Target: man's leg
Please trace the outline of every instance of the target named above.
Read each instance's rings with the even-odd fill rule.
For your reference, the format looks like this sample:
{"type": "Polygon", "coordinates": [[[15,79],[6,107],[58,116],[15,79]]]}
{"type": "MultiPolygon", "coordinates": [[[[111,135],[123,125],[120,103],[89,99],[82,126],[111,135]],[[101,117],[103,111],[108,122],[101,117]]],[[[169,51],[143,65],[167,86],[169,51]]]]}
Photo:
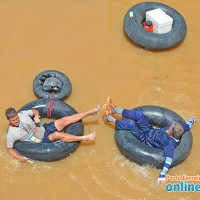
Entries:
{"type": "Polygon", "coordinates": [[[86,117],[90,115],[96,115],[97,113],[100,109],[99,105],[96,105],[98,106],[88,111],[81,113],[76,114],[69,116],[67,116],[57,120],[55,120],[55,126],[59,132],[60,131],[63,130],[66,126],[72,123],[73,123],[77,122],[86,117]]]}
{"type": "Polygon", "coordinates": [[[113,103],[111,97],[108,97],[107,101],[108,107],[109,105],[110,113],[113,114],[122,114],[123,110],[124,109],[117,108],[113,103]]]}
{"type": "Polygon", "coordinates": [[[94,132],[88,135],[80,136],[76,136],[71,134],[59,132],[55,132],[49,135],[49,140],[51,141],[60,140],[64,142],[68,142],[81,141],[91,141],[95,139],[96,133],[97,132],[94,132]]]}
{"type": "Polygon", "coordinates": [[[122,115],[123,117],[128,118],[134,120],[137,125],[138,126],[140,130],[148,130],[153,128],[149,122],[148,121],[144,114],[139,110],[132,110],[124,109],[122,115]]]}
{"type": "Polygon", "coordinates": [[[136,126],[134,122],[130,121],[118,120],[111,116],[109,108],[107,104],[106,103],[103,107],[103,109],[104,115],[107,121],[109,122],[113,122],[115,125],[115,129],[118,130],[123,130],[134,131],[141,132],[141,130],[136,126]]]}
{"type": "Polygon", "coordinates": [[[143,133],[134,122],[130,121],[118,120],[114,118],[111,116],[109,108],[107,104],[106,103],[103,107],[104,116],[105,116],[107,121],[112,122],[115,124],[115,130],[118,131],[123,130],[127,131],[131,131],[131,132],[139,141],[143,142],[145,141],[146,133],[143,133]]]}
{"type": "Polygon", "coordinates": [[[145,130],[152,129],[152,128],[151,124],[150,124],[145,116],[142,112],[138,110],[134,110],[122,109],[116,107],[113,103],[110,97],[109,97],[107,102],[110,108],[111,113],[122,114],[123,117],[131,119],[135,121],[137,125],[140,130],[145,130]]]}

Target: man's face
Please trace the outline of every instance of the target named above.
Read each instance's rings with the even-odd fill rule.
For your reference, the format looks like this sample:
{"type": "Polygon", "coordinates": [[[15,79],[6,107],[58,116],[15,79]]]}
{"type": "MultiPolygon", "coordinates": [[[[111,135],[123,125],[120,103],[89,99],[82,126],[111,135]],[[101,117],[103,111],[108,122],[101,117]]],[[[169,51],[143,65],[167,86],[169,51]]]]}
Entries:
{"type": "Polygon", "coordinates": [[[15,126],[19,126],[20,121],[17,113],[13,118],[9,118],[8,121],[9,121],[11,125],[15,126]]]}
{"type": "Polygon", "coordinates": [[[169,133],[168,133],[171,137],[172,131],[173,126],[174,128],[174,123],[169,127],[168,131],[169,129],[169,133]]]}

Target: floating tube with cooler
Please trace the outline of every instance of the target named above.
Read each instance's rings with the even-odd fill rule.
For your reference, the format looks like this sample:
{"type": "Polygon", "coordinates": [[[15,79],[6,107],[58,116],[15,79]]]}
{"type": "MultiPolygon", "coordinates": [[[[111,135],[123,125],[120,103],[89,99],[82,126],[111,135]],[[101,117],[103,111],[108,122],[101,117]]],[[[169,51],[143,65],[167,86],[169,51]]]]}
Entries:
{"type": "MultiPolygon", "coordinates": [[[[14,147],[14,149],[18,151],[21,155],[34,160],[43,161],[54,161],[59,160],[69,155],[73,152],[75,151],[79,144],[79,142],[70,142],[68,143],[59,140],[51,143],[36,143],[25,141],[19,141],[15,142],[14,147]]],[[[55,100],[53,105],[52,108],[52,118],[58,119],[63,117],[72,115],[77,113],[75,109],[74,109],[69,105],[61,101],[57,100],[55,100]]],[[[40,99],[31,102],[22,107],[19,111],[34,109],[38,110],[41,117],[45,117],[47,116],[47,112],[49,100],[47,99],[40,99]]],[[[81,121],[74,123],[67,126],[64,130],[65,133],[68,133],[79,136],[83,135],[83,129],[84,129],[82,121],[81,121]]]]}
{"type": "MultiPolygon", "coordinates": [[[[153,148],[148,146],[142,143],[137,139],[134,136],[131,132],[120,130],[116,135],[116,142],[119,149],[124,156],[131,161],[136,163],[140,165],[148,165],[153,166],[159,169],[163,168],[165,162],[165,158],[163,156],[163,149],[153,148]]],[[[154,126],[161,128],[171,125],[175,120],[181,123],[185,123],[184,119],[175,112],[165,108],[156,106],[143,106],[133,109],[142,111],[147,118],[150,123],[154,126]]],[[[192,146],[193,140],[191,132],[188,131],[183,134],[180,144],[176,147],[172,164],[172,168],[173,167],[181,163],[186,159],[190,152],[192,146]]],[[[122,118],[122,120],[131,120],[126,118],[122,118]]]]}
{"type": "Polygon", "coordinates": [[[47,99],[52,97],[52,93],[56,96],[53,98],[59,100],[63,100],[71,94],[72,87],[71,83],[68,77],[64,74],[58,71],[54,70],[48,70],[40,73],[36,76],[33,82],[33,89],[36,95],[40,98],[42,98],[47,99]]]}
{"type": "Polygon", "coordinates": [[[181,14],[172,8],[164,4],[159,3],[155,2],[143,2],[145,3],[140,3],[135,5],[129,9],[125,16],[123,24],[124,31],[127,36],[131,41],[140,46],[143,48],[153,50],[163,50],[171,48],[177,46],[185,37],[187,30],[186,22],[181,14]],[[154,9],[158,9],[159,8],[162,10],[173,19],[173,23],[172,28],[170,32],[164,34],[160,34],[154,33],[148,31],[143,28],[142,23],[145,20],[146,16],[146,12],[154,9]],[[130,18],[129,13],[133,11],[133,19],[130,18]]]}

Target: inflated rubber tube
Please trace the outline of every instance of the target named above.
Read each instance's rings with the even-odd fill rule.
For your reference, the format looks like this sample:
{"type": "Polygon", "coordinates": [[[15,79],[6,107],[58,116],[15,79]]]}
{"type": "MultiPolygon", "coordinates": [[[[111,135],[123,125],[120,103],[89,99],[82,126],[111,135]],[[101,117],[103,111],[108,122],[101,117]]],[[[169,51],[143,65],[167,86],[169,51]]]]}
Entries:
{"type": "Polygon", "coordinates": [[[185,37],[187,30],[187,28],[185,20],[181,14],[172,8],[164,4],[153,2],[143,2],[145,3],[141,3],[137,4],[129,9],[125,16],[123,24],[124,31],[127,36],[131,41],[140,46],[143,48],[153,50],[163,50],[171,48],[177,46],[185,37]],[[162,9],[167,15],[169,15],[172,19],[173,17],[173,22],[172,29],[170,32],[163,34],[159,34],[150,32],[146,30],[142,27],[142,22],[146,17],[146,12],[158,8],[162,9]],[[129,12],[131,12],[132,10],[134,18],[130,20],[129,12]]]}
{"type": "MultiPolygon", "coordinates": [[[[163,149],[153,148],[148,146],[142,143],[137,139],[136,139],[132,133],[123,130],[116,134],[116,142],[119,149],[124,156],[131,161],[136,163],[140,165],[148,165],[153,166],[159,169],[163,168],[165,161],[165,157],[163,157],[163,149]]],[[[147,118],[150,123],[154,126],[161,128],[171,125],[175,120],[181,123],[185,123],[184,119],[175,112],[165,108],[156,106],[144,106],[133,109],[142,111],[147,118]]],[[[181,142],[176,148],[174,154],[173,162],[172,163],[172,167],[173,167],[181,163],[186,159],[190,152],[192,146],[193,140],[191,132],[187,130],[182,137],[181,142]]],[[[131,120],[126,118],[122,118],[122,120],[131,120]]]]}
{"type": "MultiPolygon", "coordinates": [[[[70,142],[68,143],[59,140],[51,143],[35,143],[27,141],[19,141],[15,142],[14,146],[14,150],[15,150],[23,156],[27,157],[34,160],[43,161],[54,161],[59,160],[69,155],[73,152],[75,151],[79,144],[79,142],[70,142]]],[[[77,113],[75,109],[74,109],[69,105],[61,101],[57,100],[55,100],[53,105],[52,108],[52,118],[54,118],[58,119],[63,117],[72,115],[77,113]]],[[[19,111],[27,110],[32,109],[36,109],[38,110],[41,117],[46,117],[47,115],[47,111],[49,100],[47,99],[40,99],[31,102],[22,107],[19,111]]],[[[80,136],[83,135],[83,129],[84,129],[82,121],[81,121],[74,123],[67,126],[64,130],[65,133],[69,133],[71,134],[80,136]]]]}
{"type": "Polygon", "coordinates": [[[40,98],[48,99],[48,98],[52,97],[52,93],[56,94],[55,95],[54,99],[61,100],[62,100],[68,97],[71,92],[72,88],[71,82],[70,81],[68,77],[64,74],[58,71],[54,70],[48,70],[40,73],[36,76],[33,82],[33,89],[36,95],[40,98]]]}

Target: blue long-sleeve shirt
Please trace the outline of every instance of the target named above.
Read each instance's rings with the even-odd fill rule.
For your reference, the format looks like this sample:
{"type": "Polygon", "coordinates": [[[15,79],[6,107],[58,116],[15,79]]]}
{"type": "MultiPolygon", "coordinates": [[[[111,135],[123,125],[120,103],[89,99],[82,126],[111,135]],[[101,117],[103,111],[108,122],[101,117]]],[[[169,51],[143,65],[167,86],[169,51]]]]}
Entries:
{"type": "MultiPolygon", "coordinates": [[[[173,159],[174,151],[175,148],[180,144],[181,140],[181,138],[178,139],[180,140],[177,140],[169,136],[166,132],[169,128],[170,126],[159,129],[153,129],[149,130],[145,137],[144,143],[149,146],[152,147],[156,147],[164,150],[164,157],[168,157],[173,159]]],[[[181,124],[185,132],[189,130],[190,130],[190,128],[188,124],[181,124]]]]}
{"type": "MultiPolygon", "coordinates": [[[[122,116],[126,118],[132,119],[133,121],[116,120],[115,125],[115,129],[118,130],[126,130],[131,131],[138,140],[147,145],[151,147],[163,149],[164,151],[164,157],[168,157],[173,159],[174,151],[175,148],[180,144],[181,140],[181,138],[179,138],[179,140],[173,138],[168,135],[166,131],[168,130],[170,126],[165,127],[160,129],[154,129],[145,116],[141,111],[137,110],[133,110],[123,109],[122,116]],[[136,124],[133,122],[134,120],[136,124]]],[[[182,123],[183,131],[184,133],[190,129],[192,125],[190,127],[188,123],[182,123]]]]}

